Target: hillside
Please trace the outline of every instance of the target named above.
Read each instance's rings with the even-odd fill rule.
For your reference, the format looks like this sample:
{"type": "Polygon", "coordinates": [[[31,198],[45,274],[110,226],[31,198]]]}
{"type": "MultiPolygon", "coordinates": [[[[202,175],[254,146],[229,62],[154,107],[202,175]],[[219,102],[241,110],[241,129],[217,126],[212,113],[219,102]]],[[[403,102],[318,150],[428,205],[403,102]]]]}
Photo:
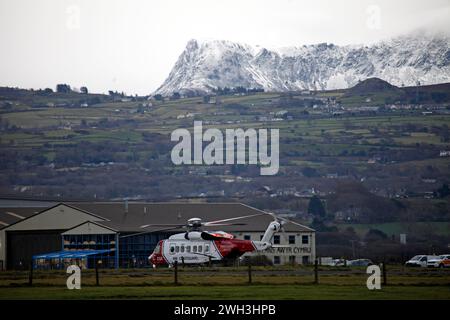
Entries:
{"type": "Polygon", "coordinates": [[[102,94],[82,93],[72,91],[70,92],[55,92],[49,89],[30,90],[18,88],[4,87],[0,87],[0,103],[2,103],[4,108],[6,102],[14,104],[18,107],[21,106],[28,106],[37,108],[41,107],[60,106],[69,106],[76,107],[85,104],[90,105],[113,101],[114,97],[102,94]]]}
{"type": "MultiPolygon", "coordinates": [[[[157,100],[149,100],[139,97],[133,99],[105,96],[97,96],[102,102],[84,106],[78,104],[83,98],[95,96],[72,93],[56,93],[45,95],[38,91],[1,89],[0,110],[1,153],[0,158],[0,194],[7,195],[60,198],[109,199],[148,199],[158,201],[185,197],[201,199],[237,199],[261,208],[286,209],[299,213],[306,211],[305,200],[315,194],[325,197],[335,192],[339,181],[352,181],[365,187],[370,193],[383,198],[412,198],[426,201],[422,206],[411,206],[407,211],[418,219],[444,219],[450,210],[433,193],[450,180],[447,162],[448,158],[439,156],[442,150],[450,150],[449,114],[446,104],[399,108],[370,106],[364,97],[354,94],[344,98],[345,91],[296,92],[231,94],[214,97],[209,101],[203,97],[157,100]],[[280,130],[280,173],[270,178],[260,176],[258,166],[174,166],[169,156],[174,143],[169,140],[174,129],[185,128],[192,130],[194,119],[203,121],[204,127],[229,128],[276,128],[280,130]],[[266,192],[265,185],[272,191],[266,192]],[[67,101],[60,105],[57,101],[67,101]]],[[[376,198],[360,193],[352,203],[364,214],[360,219],[370,224],[385,219],[396,220],[403,211],[385,201],[385,215],[376,216],[374,208],[364,203],[376,198]]],[[[389,91],[393,88],[377,80],[370,80],[354,89],[359,93],[373,93],[373,103],[386,100],[385,90],[389,91]]],[[[418,87],[430,96],[436,93],[444,93],[448,85],[418,87]]],[[[345,205],[331,201],[330,214],[345,210],[345,205]]]]}
{"type": "Polygon", "coordinates": [[[356,95],[365,96],[379,94],[392,94],[396,95],[405,93],[397,87],[392,85],[386,81],[378,78],[370,78],[360,82],[353,87],[346,90],[344,95],[349,96],[356,95]]]}
{"type": "Polygon", "coordinates": [[[344,105],[350,105],[354,106],[361,105],[371,105],[400,104],[418,105],[425,104],[450,104],[450,83],[423,86],[405,87],[400,88],[378,78],[370,78],[360,82],[353,87],[345,90],[340,91],[339,101],[344,105]]]}

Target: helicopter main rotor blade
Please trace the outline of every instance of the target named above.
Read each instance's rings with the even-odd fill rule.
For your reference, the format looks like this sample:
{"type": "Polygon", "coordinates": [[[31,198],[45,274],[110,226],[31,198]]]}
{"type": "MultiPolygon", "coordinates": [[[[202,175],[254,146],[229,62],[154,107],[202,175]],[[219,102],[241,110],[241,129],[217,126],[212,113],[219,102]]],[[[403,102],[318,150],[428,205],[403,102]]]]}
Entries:
{"type": "Polygon", "coordinates": [[[218,224],[224,222],[232,221],[242,219],[254,217],[264,215],[266,215],[266,213],[258,213],[260,214],[256,214],[250,215],[237,217],[225,219],[213,221],[211,221],[203,223],[204,226],[213,226],[218,224]]]}
{"type": "Polygon", "coordinates": [[[207,227],[224,226],[239,226],[248,225],[245,223],[219,223],[215,224],[211,224],[205,225],[207,227]]]}
{"type": "Polygon", "coordinates": [[[292,221],[283,217],[281,217],[273,213],[269,212],[269,213],[274,219],[276,221],[280,222],[281,225],[283,225],[287,223],[293,223],[292,221]]]}
{"type": "Polygon", "coordinates": [[[168,231],[173,230],[180,229],[180,227],[170,227],[172,228],[157,229],[159,230],[148,231],[140,232],[127,235],[121,236],[119,237],[122,238],[126,238],[139,235],[148,234],[157,232],[168,231]]]}
{"type": "Polygon", "coordinates": [[[182,227],[186,225],[184,224],[148,224],[140,226],[140,228],[157,227],[182,227]]]}

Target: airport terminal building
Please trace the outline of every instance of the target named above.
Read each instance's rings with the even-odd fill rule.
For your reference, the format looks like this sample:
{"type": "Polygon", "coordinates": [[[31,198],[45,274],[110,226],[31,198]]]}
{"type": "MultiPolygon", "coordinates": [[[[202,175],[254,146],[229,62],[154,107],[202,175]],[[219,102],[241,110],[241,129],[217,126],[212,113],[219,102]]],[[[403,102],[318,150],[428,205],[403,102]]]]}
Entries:
{"type": "MultiPolygon", "coordinates": [[[[31,201],[23,205],[12,204],[0,205],[0,270],[29,268],[32,264],[35,268],[62,268],[70,264],[77,264],[84,268],[91,268],[100,260],[103,267],[116,268],[129,268],[150,267],[147,259],[159,241],[167,238],[172,234],[184,231],[165,231],[160,227],[141,228],[145,224],[176,224],[185,223],[189,218],[198,217],[205,221],[217,220],[256,214],[265,212],[241,203],[162,203],[124,202],[94,202],[44,203],[31,201]],[[151,233],[139,234],[144,231],[152,231],[151,233]]],[[[285,232],[276,234],[271,242],[282,246],[251,255],[264,255],[276,265],[289,263],[304,264],[312,263],[315,258],[315,230],[294,222],[289,222],[284,226],[285,232]]],[[[268,214],[242,219],[243,225],[219,227],[223,231],[233,234],[237,239],[260,240],[273,217],[268,214]]]]}

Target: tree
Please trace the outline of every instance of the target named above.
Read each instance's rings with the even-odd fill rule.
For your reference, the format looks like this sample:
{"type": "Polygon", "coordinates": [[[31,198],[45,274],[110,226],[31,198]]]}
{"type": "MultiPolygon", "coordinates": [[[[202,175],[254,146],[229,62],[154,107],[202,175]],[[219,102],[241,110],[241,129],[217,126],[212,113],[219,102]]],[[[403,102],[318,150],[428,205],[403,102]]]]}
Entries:
{"type": "Polygon", "coordinates": [[[311,224],[311,226],[314,230],[319,231],[325,231],[326,229],[326,227],[321,219],[315,218],[313,218],[313,220],[311,224]]]}
{"type": "Polygon", "coordinates": [[[444,198],[450,195],[450,189],[448,185],[444,183],[441,187],[434,192],[434,195],[439,198],[444,198]]]}
{"type": "Polygon", "coordinates": [[[80,92],[84,94],[88,94],[88,88],[84,86],[80,88],[80,92]]]}
{"type": "Polygon", "coordinates": [[[313,196],[310,200],[308,207],[308,213],[319,217],[325,217],[326,213],[325,209],[322,202],[318,196],[313,196]]]}
{"type": "Polygon", "coordinates": [[[174,92],[172,96],[173,101],[174,100],[177,100],[181,98],[181,96],[179,92],[174,92]]]}
{"type": "Polygon", "coordinates": [[[60,93],[70,93],[71,91],[71,87],[69,85],[65,84],[57,84],[56,89],[57,92],[60,93]]]}
{"type": "Polygon", "coordinates": [[[205,95],[204,97],[203,95],[203,103],[209,103],[210,101],[210,96],[209,95],[205,95]]]}
{"type": "Polygon", "coordinates": [[[161,94],[157,94],[153,96],[154,99],[158,101],[162,101],[163,100],[163,96],[161,94]]]}
{"type": "Polygon", "coordinates": [[[314,168],[306,167],[302,169],[302,174],[306,177],[318,177],[319,175],[316,169],[314,168]]]}
{"type": "Polygon", "coordinates": [[[387,235],[383,232],[381,230],[375,229],[370,229],[367,233],[365,237],[365,240],[368,241],[374,241],[387,239],[387,235]]]}
{"type": "Polygon", "coordinates": [[[311,225],[312,228],[317,231],[322,232],[338,232],[338,228],[335,226],[328,226],[324,223],[322,219],[320,218],[315,217],[312,222],[311,225]]]}

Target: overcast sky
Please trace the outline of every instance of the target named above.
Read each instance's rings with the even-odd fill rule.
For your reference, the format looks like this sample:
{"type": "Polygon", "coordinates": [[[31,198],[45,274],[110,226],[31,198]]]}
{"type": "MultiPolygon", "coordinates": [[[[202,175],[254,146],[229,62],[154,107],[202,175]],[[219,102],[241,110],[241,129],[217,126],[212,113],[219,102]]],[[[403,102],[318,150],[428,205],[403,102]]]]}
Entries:
{"type": "Polygon", "coordinates": [[[420,28],[450,30],[450,0],[280,0],[267,1],[257,0],[171,0],[96,0],[0,0],[0,86],[15,86],[27,88],[54,88],[57,83],[68,83],[74,87],[87,86],[91,92],[106,92],[111,89],[133,94],[149,94],[161,85],[188,41],[193,38],[206,39],[223,39],[270,47],[291,46],[324,42],[339,44],[371,43],[420,28]]]}

